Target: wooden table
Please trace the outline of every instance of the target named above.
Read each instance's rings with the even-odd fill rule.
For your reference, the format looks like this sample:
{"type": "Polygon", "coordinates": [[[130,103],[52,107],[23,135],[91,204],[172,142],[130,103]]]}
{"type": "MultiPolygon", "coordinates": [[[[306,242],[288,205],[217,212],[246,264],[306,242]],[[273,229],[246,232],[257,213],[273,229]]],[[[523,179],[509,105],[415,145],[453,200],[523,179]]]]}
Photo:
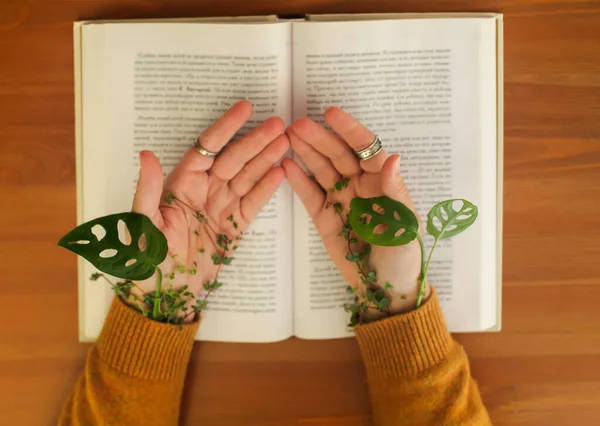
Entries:
{"type": "MultiPolygon", "coordinates": [[[[600,425],[600,30],[600,2],[580,0],[483,1],[301,0],[287,3],[280,0],[236,1],[90,1],[1,1],[0,6],[0,238],[2,289],[0,293],[0,417],[5,425],[53,425],[83,363],[89,346],[77,342],[76,257],[54,246],[59,237],[75,224],[75,190],[72,39],[72,21],[80,19],[322,13],[433,11],[493,11],[505,13],[505,199],[503,331],[498,334],[457,335],[470,356],[473,370],[495,425],[600,425]]],[[[198,344],[193,356],[183,404],[182,423],[209,425],[371,425],[363,371],[355,341],[288,341],[268,345],[198,344]]]]}

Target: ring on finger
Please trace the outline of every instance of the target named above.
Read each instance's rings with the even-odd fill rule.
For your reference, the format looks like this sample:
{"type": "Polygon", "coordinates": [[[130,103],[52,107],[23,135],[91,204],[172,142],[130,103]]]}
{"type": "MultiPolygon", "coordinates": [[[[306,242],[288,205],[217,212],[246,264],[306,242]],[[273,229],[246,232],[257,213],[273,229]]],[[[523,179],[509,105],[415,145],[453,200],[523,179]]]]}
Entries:
{"type": "Polygon", "coordinates": [[[204,156],[209,157],[215,157],[220,152],[212,152],[205,149],[201,146],[200,141],[200,137],[198,137],[194,143],[194,146],[198,153],[204,156]]]}
{"type": "Polygon", "coordinates": [[[356,152],[356,155],[359,161],[365,161],[375,156],[382,151],[383,145],[379,137],[376,134],[374,140],[367,148],[356,152]]]}

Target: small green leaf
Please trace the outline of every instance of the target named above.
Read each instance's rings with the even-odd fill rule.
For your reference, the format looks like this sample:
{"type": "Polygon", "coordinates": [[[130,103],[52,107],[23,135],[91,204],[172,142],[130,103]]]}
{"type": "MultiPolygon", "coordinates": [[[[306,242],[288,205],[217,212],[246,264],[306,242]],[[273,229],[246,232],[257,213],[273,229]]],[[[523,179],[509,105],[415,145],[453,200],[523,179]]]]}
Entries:
{"type": "Polygon", "coordinates": [[[208,221],[204,215],[203,215],[201,211],[197,211],[194,213],[194,217],[200,221],[202,223],[208,223],[208,221]]]}
{"type": "Polygon", "coordinates": [[[141,214],[128,212],[104,216],[82,224],[72,230],[59,240],[58,245],[84,258],[94,265],[98,270],[119,278],[134,280],[143,280],[152,276],[156,268],[167,257],[168,245],[165,236],[152,222],[149,218],[141,214]],[[131,241],[128,245],[121,242],[119,238],[118,225],[119,221],[124,221],[130,236],[131,241]],[[105,235],[99,239],[92,230],[95,226],[99,226],[105,230],[105,235]],[[140,247],[140,239],[145,236],[144,251],[140,247]]]}
{"type": "Polygon", "coordinates": [[[393,290],[393,288],[394,288],[392,284],[391,284],[387,281],[386,281],[384,286],[384,290],[393,290]]]}
{"type": "Polygon", "coordinates": [[[478,214],[478,208],[469,201],[462,199],[449,199],[435,204],[428,213],[427,232],[438,240],[450,238],[462,232],[468,228],[476,221],[478,214]],[[454,202],[460,203],[460,208],[454,209],[454,202]]]}
{"type": "Polygon", "coordinates": [[[199,253],[201,253],[201,254],[205,252],[205,251],[202,247],[200,250],[199,248],[199,253]]]}
{"type": "Polygon", "coordinates": [[[392,199],[386,196],[371,198],[353,198],[350,204],[349,222],[353,229],[362,239],[371,244],[382,246],[396,246],[408,244],[417,237],[419,223],[417,217],[407,206],[400,202],[392,199]]]}
{"type": "Polygon", "coordinates": [[[232,240],[225,234],[222,233],[217,235],[217,245],[222,248],[226,251],[230,249],[228,249],[228,244],[232,243],[232,240]]]}
{"type": "Polygon", "coordinates": [[[381,310],[383,310],[389,307],[390,303],[390,301],[388,298],[384,298],[377,303],[377,308],[381,310]]]}

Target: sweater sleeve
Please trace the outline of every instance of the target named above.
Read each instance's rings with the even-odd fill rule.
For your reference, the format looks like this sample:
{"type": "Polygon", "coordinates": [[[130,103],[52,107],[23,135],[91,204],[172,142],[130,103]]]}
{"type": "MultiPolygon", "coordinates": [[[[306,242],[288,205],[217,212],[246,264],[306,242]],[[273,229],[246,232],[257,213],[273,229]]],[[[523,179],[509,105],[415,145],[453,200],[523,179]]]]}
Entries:
{"type": "Polygon", "coordinates": [[[473,426],[492,425],[475,383],[471,376],[467,357],[463,349],[451,336],[444,321],[437,295],[433,292],[428,301],[420,308],[412,312],[357,327],[356,334],[365,365],[375,426],[419,425],[424,426],[468,425],[473,426]]]}
{"type": "Polygon", "coordinates": [[[181,327],[152,321],[125,305],[119,298],[114,298],[101,334],[89,352],[84,369],[63,409],[59,422],[59,426],[76,425],[156,425],[166,426],[178,424],[181,396],[188,363],[199,321],[181,327]]]}

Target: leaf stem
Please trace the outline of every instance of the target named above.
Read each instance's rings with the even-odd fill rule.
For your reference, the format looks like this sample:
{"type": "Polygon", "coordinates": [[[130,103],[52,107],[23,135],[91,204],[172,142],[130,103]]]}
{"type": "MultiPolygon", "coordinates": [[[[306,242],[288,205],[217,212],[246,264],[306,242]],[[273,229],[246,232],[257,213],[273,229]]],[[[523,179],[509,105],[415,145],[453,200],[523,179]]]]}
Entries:
{"type": "Polygon", "coordinates": [[[153,308],[153,320],[157,320],[159,315],[160,309],[160,304],[162,297],[161,298],[162,283],[162,279],[163,275],[161,269],[158,267],[156,267],[157,276],[157,280],[153,308]]]}
{"type": "Polygon", "coordinates": [[[430,251],[425,265],[422,271],[423,271],[423,274],[426,275],[428,271],[429,266],[432,256],[433,252],[436,247],[437,244],[439,240],[436,236],[436,238],[434,238],[434,242],[430,251]]]}
{"type": "Polygon", "coordinates": [[[435,245],[432,247],[426,264],[425,261],[425,247],[424,242],[417,229],[416,235],[420,246],[421,252],[421,272],[418,278],[419,284],[416,306],[418,308],[422,303],[423,298],[425,294],[425,280],[430,259],[431,259],[431,254],[435,245]]]}
{"type": "MultiPolygon", "coordinates": [[[[347,247],[350,254],[350,255],[354,255],[354,253],[351,247],[350,238],[349,234],[348,236],[347,241],[347,247]]],[[[357,265],[359,272],[362,276],[366,278],[366,275],[363,268],[362,267],[358,262],[357,265]]],[[[342,226],[346,226],[346,224],[341,213],[339,212],[338,211],[338,215],[342,223],[342,226]]],[[[365,284],[365,288],[369,288],[369,286],[365,284]]]]}

